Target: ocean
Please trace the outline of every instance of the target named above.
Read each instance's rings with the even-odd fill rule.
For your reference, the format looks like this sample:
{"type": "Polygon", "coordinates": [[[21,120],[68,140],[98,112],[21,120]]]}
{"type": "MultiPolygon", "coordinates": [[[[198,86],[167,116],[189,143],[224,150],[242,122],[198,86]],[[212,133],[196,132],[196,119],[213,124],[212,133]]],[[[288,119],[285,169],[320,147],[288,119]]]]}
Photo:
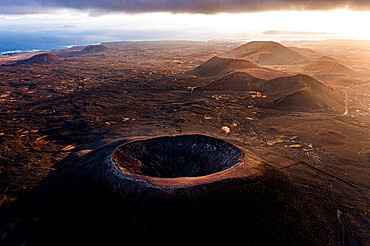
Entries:
{"type": "Polygon", "coordinates": [[[0,30],[0,55],[9,55],[17,53],[31,52],[42,51],[49,51],[57,49],[62,49],[70,47],[76,45],[86,45],[94,43],[100,43],[100,40],[87,40],[78,36],[73,37],[69,36],[65,36],[41,35],[29,33],[1,32],[0,30]]]}

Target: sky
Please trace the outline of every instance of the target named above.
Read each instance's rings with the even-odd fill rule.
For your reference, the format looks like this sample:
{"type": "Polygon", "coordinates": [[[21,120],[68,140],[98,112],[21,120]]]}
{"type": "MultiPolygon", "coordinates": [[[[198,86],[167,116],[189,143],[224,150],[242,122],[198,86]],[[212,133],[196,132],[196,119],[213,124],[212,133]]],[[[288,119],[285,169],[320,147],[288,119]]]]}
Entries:
{"type": "Polygon", "coordinates": [[[370,35],[367,26],[370,21],[370,0],[364,0],[206,0],[85,0],[0,0],[0,52],[6,50],[22,49],[26,46],[30,49],[37,49],[42,46],[53,45],[57,48],[67,45],[98,43],[110,41],[139,40],[220,40],[230,39],[247,40],[273,40],[277,41],[299,39],[334,39],[341,38],[370,40],[370,35]]]}

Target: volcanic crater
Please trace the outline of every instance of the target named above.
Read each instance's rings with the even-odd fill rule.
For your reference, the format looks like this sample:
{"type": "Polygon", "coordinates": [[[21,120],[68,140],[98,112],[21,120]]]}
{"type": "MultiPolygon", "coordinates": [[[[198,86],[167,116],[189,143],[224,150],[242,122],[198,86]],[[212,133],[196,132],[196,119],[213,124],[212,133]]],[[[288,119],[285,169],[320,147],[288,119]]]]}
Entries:
{"type": "Polygon", "coordinates": [[[167,137],[163,137],[139,141],[136,141],[121,145],[112,155],[112,160],[118,170],[126,174],[133,174],[161,178],[192,177],[203,176],[222,171],[232,167],[238,164],[243,154],[241,150],[235,146],[222,140],[202,135],[182,135],[184,136],[167,137]]]}

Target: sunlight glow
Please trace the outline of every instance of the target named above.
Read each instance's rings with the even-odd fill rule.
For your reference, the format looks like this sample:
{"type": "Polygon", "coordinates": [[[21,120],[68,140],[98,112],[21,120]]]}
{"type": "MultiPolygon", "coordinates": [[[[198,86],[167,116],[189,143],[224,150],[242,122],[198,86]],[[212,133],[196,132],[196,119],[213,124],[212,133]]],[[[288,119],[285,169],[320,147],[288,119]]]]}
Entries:
{"type": "Polygon", "coordinates": [[[9,28],[21,29],[23,25],[27,30],[38,29],[60,28],[60,26],[67,26],[82,29],[109,29],[118,31],[131,30],[142,30],[178,32],[182,32],[189,33],[189,39],[213,39],[218,37],[218,39],[290,39],[298,38],[309,39],[347,38],[358,39],[365,39],[370,40],[370,32],[364,29],[365,25],[370,22],[370,12],[358,12],[347,10],[335,10],[331,11],[281,11],[235,14],[222,13],[213,15],[193,14],[152,13],[144,14],[114,14],[99,16],[89,16],[87,13],[75,11],[64,11],[58,14],[27,15],[15,16],[0,16],[0,28],[4,29],[9,28]],[[330,33],[325,35],[296,35],[291,37],[288,35],[264,35],[263,32],[268,30],[330,33]]]}

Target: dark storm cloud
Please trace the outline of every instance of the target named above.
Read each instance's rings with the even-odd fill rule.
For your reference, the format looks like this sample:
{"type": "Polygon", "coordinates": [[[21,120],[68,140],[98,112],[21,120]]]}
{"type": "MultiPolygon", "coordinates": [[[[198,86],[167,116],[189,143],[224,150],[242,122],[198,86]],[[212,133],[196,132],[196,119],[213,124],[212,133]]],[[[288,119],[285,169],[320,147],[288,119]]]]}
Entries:
{"type": "Polygon", "coordinates": [[[354,10],[370,10],[370,0],[0,0],[0,13],[6,14],[25,13],[38,13],[46,12],[60,8],[69,8],[81,10],[87,10],[93,13],[122,12],[132,13],[153,12],[157,12],[161,11],[179,13],[205,13],[210,14],[220,12],[236,13],[278,10],[326,10],[347,8],[354,10]]]}

